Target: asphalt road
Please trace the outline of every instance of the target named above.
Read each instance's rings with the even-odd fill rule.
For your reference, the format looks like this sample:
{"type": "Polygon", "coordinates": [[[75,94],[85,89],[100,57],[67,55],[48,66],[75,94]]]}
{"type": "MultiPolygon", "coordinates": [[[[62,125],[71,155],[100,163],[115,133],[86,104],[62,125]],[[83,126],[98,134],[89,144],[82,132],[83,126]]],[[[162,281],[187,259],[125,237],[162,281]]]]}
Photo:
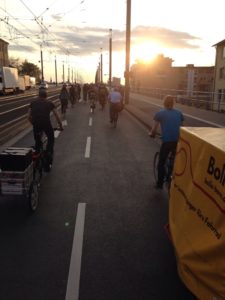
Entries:
{"type": "MultiPolygon", "coordinates": [[[[26,200],[9,197],[0,197],[0,234],[1,238],[0,257],[0,300],[25,300],[55,300],[68,299],[91,300],[193,300],[194,298],[181,282],[177,273],[174,251],[164,227],[168,220],[168,197],[165,191],[158,191],[153,188],[154,183],[152,166],[154,153],[160,146],[153,140],[148,138],[146,127],[125,110],[120,114],[117,129],[111,128],[108,116],[108,106],[104,112],[97,108],[94,114],[90,114],[88,104],[77,103],[73,109],[69,109],[67,115],[67,126],[56,140],[53,170],[43,178],[40,191],[40,203],[37,211],[31,215],[26,200]],[[81,221],[77,240],[75,221],[83,217],[83,232],[81,221]],[[85,204],[82,217],[77,208],[85,204]],[[77,251],[82,251],[76,258],[77,251]],[[68,291],[72,291],[72,296],[68,291]]],[[[17,141],[16,146],[31,146],[33,143],[32,132],[17,141]]],[[[151,124],[151,116],[158,107],[153,108],[148,107],[147,123],[151,124]]],[[[139,110],[146,113],[146,109],[141,106],[139,110]]]]}

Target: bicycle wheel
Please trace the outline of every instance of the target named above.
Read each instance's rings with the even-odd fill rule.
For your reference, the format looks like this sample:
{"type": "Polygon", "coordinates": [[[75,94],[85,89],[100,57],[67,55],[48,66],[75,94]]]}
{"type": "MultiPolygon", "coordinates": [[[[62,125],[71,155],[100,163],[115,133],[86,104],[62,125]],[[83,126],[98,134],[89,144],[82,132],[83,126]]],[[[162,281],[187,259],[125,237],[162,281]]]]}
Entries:
{"type": "Polygon", "coordinates": [[[42,178],[43,172],[43,167],[42,160],[43,159],[39,158],[34,168],[34,177],[33,175],[34,180],[38,183],[39,186],[42,178]]]}
{"type": "Polygon", "coordinates": [[[153,166],[153,170],[155,182],[156,184],[158,181],[158,166],[159,156],[159,152],[156,152],[154,156],[153,166]]]}
{"type": "Polygon", "coordinates": [[[29,206],[31,211],[34,212],[37,208],[39,200],[39,196],[38,183],[35,181],[33,181],[30,186],[29,192],[28,195],[29,206]]]}
{"type": "Polygon", "coordinates": [[[44,151],[43,155],[43,159],[42,160],[44,172],[48,172],[47,173],[51,171],[52,163],[53,159],[52,154],[48,153],[49,152],[44,151]]]}
{"type": "Polygon", "coordinates": [[[118,112],[115,107],[113,114],[113,127],[116,128],[117,126],[118,116],[118,112]]]}
{"type": "Polygon", "coordinates": [[[165,165],[165,181],[168,189],[170,189],[172,178],[172,174],[174,161],[174,157],[172,153],[170,153],[167,158],[165,165]]]}

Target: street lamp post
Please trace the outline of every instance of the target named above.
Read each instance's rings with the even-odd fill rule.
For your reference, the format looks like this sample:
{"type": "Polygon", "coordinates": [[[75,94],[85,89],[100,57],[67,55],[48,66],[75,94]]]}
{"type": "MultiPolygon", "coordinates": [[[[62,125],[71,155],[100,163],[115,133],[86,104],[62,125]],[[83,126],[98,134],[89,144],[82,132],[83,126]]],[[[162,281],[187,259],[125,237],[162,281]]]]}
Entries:
{"type": "Polygon", "coordinates": [[[129,85],[130,69],[129,71],[130,65],[130,36],[131,18],[131,0],[127,0],[127,10],[126,27],[126,62],[125,79],[125,104],[128,104],[129,102],[129,89],[130,89],[129,85]]]}
{"type": "Polygon", "coordinates": [[[70,83],[70,65],[68,65],[68,83],[70,83]]]}
{"type": "Polygon", "coordinates": [[[64,60],[63,62],[63,83],[65,83],[65,78],[64,65],[64,60]]]}
{"type": "Polygon", "coordinates": [[[109,87],[111,87],[112,77],[112,29],[109,29],[109,87]]]}
{"type": "Polygon", "coordinates": [[[57,77],[57,66],[56,55],[55,58],[55,82],[57,87],[58,83],[57,80],[58,82],[57,77]]]}
{"type": "Polygon", "coordinates": [[[41,80],[43,83],[44,79],[44,75],[43,60],[43,56],[42,45],[40,45],[40,49],[41,63],[41,80]]]}
{"type": "Polygon", "coordinates": [[[101,52],[100,57],[100,81],[102,84],[103,80],[103,61],[102,48],[100,48],[101,52]]]}

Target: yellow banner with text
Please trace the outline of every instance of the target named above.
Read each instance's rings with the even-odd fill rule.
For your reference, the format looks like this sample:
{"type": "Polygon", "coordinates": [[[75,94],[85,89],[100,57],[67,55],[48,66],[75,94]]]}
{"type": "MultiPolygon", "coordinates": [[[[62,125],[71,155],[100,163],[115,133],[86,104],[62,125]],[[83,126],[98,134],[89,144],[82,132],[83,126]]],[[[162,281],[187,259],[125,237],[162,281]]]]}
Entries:
{"type": "Polygon", "coordinates": [[[220,300],[225,299],[225,193],[225,128],[211,128],[183,127],[180,131],[180,138],[178,143],[170,194],[169,213],[169,225],[177,259],[178,271],[181,278],[186,285],[199,300],[220,300]]]}

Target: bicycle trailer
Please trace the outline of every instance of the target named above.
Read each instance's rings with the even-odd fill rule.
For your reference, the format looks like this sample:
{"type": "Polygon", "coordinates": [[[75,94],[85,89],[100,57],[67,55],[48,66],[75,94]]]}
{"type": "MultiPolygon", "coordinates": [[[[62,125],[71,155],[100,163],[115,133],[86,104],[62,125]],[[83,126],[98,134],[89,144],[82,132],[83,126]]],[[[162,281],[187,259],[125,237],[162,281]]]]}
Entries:
{"type": "Polygon", "coordinates": [[[24,148],[10,147],[0,152],[0,195],[24,196],[28,198],[30,207],[32,211],[36,210],[38,202],[38,185],[34,178],[34,168],[32,156],[32,148],[24,148]]]}

